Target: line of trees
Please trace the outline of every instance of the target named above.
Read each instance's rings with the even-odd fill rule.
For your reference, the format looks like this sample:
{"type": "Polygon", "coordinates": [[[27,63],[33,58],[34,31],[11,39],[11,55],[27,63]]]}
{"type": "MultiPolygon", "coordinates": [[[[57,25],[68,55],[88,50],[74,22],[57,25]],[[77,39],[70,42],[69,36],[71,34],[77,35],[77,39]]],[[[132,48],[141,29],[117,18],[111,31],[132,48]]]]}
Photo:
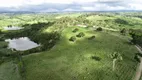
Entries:
{"type": "Polygon", "coordinates": [[[130,30],[129,33],[131,35],[132,39],[131,41],[135,44],[137,44],[142,47],[142,30],[130,30]]]}

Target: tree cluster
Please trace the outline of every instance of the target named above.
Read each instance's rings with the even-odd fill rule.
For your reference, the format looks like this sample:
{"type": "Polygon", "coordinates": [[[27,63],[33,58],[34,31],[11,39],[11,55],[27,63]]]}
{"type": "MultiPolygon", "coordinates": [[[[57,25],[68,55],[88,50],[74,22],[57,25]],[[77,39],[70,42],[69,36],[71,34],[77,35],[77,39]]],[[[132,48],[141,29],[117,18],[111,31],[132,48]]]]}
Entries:
{"type": "Polygon", "coordinates": [[[131,35],[132,39],[131,41],[135,44],[137,44],[141,46],[142,48],[142,30],[132,30],[128,33],[131,35]]]}

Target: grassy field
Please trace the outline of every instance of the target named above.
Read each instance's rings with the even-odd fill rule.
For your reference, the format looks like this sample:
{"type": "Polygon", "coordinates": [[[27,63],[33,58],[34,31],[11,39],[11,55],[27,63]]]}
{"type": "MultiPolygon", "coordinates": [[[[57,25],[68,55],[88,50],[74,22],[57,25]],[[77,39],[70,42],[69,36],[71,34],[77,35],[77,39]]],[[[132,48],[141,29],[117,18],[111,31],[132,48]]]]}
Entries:
{"type": "Polygon", "coordinates": [[[21,77],[19,73],[17,65],[13,62],[15,61],[8,61],[10,62],[5,62],[0,65],[0,80],[21,80],[21,77]]]}
{"type": "Polygon", "coordinates": [[[64,17],[68,17],[75,18],[82,15],[84,13],[64,13],[55,17],[57,18],[55,19],[59,19],[64,17]]]}
{"type": "Polygon", "coordinates": [[[2,54],[6,55],[7,54],[12,54],[12,51],[9,49],[7,49],[8,45],[8,43],[3,41],[0,41],[0,56],[2,54]]]}
{"type": "Polygon", "coordinates": [[[17,26],[21,26],[28,23],[29,24],[31,24],[41,22],[46,22],[55,20],[58,15],[59,14],[43,14],[45,13],[41,14],[43,13],[39,14],[41,13],[33,14],[35,13],[31,14],[16,14],[12,13],[10,14],[6,14],[2,13],[4,14],[0,14],[0,27],[4,27],[10,25],[17,26]]]}
{"type": "MultiPolygon", "coordinates": [[[[55,13],[51,14],[43,13],[33,13],[31,14],[0,14],[0,30],[3,32],[0,32],[1,39],[0,44],[0,80],[23,80],[21,79],[30,80],[132,80],[135,74],[138,62],[134,58],[135,54],[138,53],[137,49],[133,45],[128,42],[128,38],[131,36],[125,35],[125,36],[120,34],[120,30],[123,28],[130,29],[142,29],[141,25],[142,19],[135,16],[140,14],[134,14],[126,15],[129,13],[118,13],[120,14],[112,13],[55,13]],[[13,36],[14,38],[18,35],[24,36],[30,34],[30,38],[35,38],[37,42],[40,40],[39,43],[43,42],[44,43],[50,43],[52,36],[52,34],[49,38],[47,34],[57,31],[61,35],[60,40],[58,40],[56,44],[50,49],[46,49],[37,53],[33,52],[27,50],[28,54],[23,55],[19,55],[20,51],[13,51],[7,48],[9,44],[3,40],[13,36]],[[23,29],[24,33],[20,33],[20,31],[7,31],[2,28],[9,25],[17,26],[21,26],[25,24],[33,24],[32,29],[31,26],[27,26],[23,29]],[[120,61],[116,61],[115,69],[113,72],[113,59],[109,56],[115,52],[120,53],[124,60],[120,61]],[[84,32],[85,36],[80,38],[76,37],[80,32],[84,32]],[[77,39],[73,42],[68,40],[73,36],[77,39]],[[102,27],[103,31],[94,31],[98,27],[102,27]],[[86,28],[80,27],[75,26],[78,25],[86,25],[86,28]],[[71,32],[76,28],[80,30],[76,32],[71,32]],[[88,38],[93,37],[91,36],[95,36],[95,39],[89,40],[88,38]],[[43,22],[52,24],[48,24],[42,25],[41,23],[43,22]],[[12,36],[6,36],[9,32],[12,36]],[[93,26],[97,26],[94,29],[93,26]],[[41,34],[40,35],[35,34],[41,34]]],[[[45,44],[44,45],[46,48],[45,44]]]]}
{"type": "Polygon", "coordinates": [[[105,27],[117,29],[126,28],[130,29],[131,28],[137,29],[141,29],[141,27],[142,23],[141,25],[142,19],[135,17],[127,17],[123,15],[124,16],[116,15],[111,16],[113,15],[110,16],[102,15],[91,15],[85,18],[89,20],[93,22],[92,23],[96,26],[105,27]],[[125,22],[123,21],[128,22],[126,24],[122,23],[117,23],[116,20],[119,19],[124,20],[121,22],[125,22]]]}
{"type": "Polygon", "coordinates": [[[76,27],[71,27],[66,29],[62,32],[62,36],[61,39],[56,46],[49,51],[47,51],[35,54],[28,55],[23,57],[24,62],[26,71],[25,72],[26,76],[26,80],[76,80],[131,80],[135,73],[136,69],[137,62],[134,59],[134,54],[138,52],[137,51],[135,47],[127,42],[127,40],[122,38],[123,36],[118,37],[106,32],[101,32],[93,31],[83,28],[79,28],[79,30],[76,34],[71,31],[76,27]],[[108,56],[113,53],[115,52],[119,52],[123,57],[123,61],[119,61],[115,64],[117,65],[115,71],[112,71],[112,59],[108,56]],[[78,39],[74,42],[70,42],[69,39],[72,36],[76,36],[79,32],[83,32],[85,33],[85,37],[81,38],[76,38],[78,39]],[[87,39],[93,35],[97,36],[95,40],[89,40],[87,39]],[[99,61],[93,58],[95,57],[99,57],[99,61]]]}
{"type": "MultiPolygon", "coordinates": [[[[140,29],[142,24],[140,23],[142,23],[142,19],[138,17],[134,17],[136,16],[136,14],[126,13],[121,13],[117,14],[113,13],[93,13],[95,14],[87,13],[51,13],[53,14],[49,13],[48,14],[44,13],[36,13],[30,14],[26,13],[28,14],[0,14],[0,27],[4,27],[10,25],[16,26],[20,26],[24,24],[28,24],[27,23],[31,24],[39,22],[42,22],[55,21],[65,17],[75,19],[73,20],[80,18],[78,17],[83,17],[81,18],[89,20],[89,23],[85,25],[91,25],[95,26],[106,27],[118,29],[125,28],[133,28],[140,29]],[[124,24],[116,23],[115,20],[117,19],[121,19],[127,22],[128,22],[128,24],[124,24]],[[126,16],[129,14],[131,14],[131,16],[126,16]],[[87,15],[89,16],[84,16],[87,15]]],[[[138,13],[137,14],[138,16],[138,13]]]]}

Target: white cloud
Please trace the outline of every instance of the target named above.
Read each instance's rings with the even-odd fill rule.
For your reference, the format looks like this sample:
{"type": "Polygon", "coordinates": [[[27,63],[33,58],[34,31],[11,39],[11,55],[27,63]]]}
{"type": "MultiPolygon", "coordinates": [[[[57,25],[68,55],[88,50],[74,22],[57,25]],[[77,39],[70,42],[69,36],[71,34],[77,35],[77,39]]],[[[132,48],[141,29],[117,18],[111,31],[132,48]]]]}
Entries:
{"type": "Polygon", "coordinates": [[[128,8],[121,6],[111,6],[104,4],[96,4],[96,5],[88,7],[82,7],[83,10],[88,11],[103,11],[110,10],[108,11],[113,10],[128,10],[128,8]]]}
{"type": "Polygon", "coordinates": [[[83,10],[88,11],[98,11],[97,7],[82,7],[83,10]]]}
{"type": "Polygon", "coordinates": [[[27,3],[28,4],[33,4],[33,5],[45,3],[58,3],[67,4],[72,3],[73,0],[28,0],[27,3]]]}
{"type": "Polygon", "coordinates": [[[36,5],[44,3],[56,3],[69,4],[75,2],[80,2],[78,3],[83,2],[89,2],[98,1],[96,0],[76,0],[78,1],[74,0],[0,0],[0,7],[8,7],[19,6],[27,4],[36,5]]]}
{"type": "Polygon", "coordinates": [[[128,5],[133,9],[138,10],[142,10],[142,5],[141,4],[137,4],[131,3],[128,5]]]}
{"type": "Polygon", "coordinates": [[[41,12],[58,12],[60,10],[50,8],[50,9],[38,11],[41,12]]]}
{"type": "Polygon", "coordinates": [[[6,7],[19,6],[23,4],[23,0],[0,0],[0,7],[6,7]]]}
{"type": "Polygon", "coordinates": [[[64,11],[78,11],[76,9],[68,8],[66,9],[62,10],[64,11]]]}
{"type": "Polygon", "coordinates": [[[5,10],[14,11],[18,10],[16,11],[26,11],[24,10],[31,11],[29,10],[34,11],[39,11],[44,12],[44,11],[48,12],[52,11],[50,12],[59,11],[95,11],[112,10],[142,10],[142,1],[140,0],[0,0],[0,11],[5,10]],[[4,7],[9,7],[6,9],[2,8],[4,7]]]}
{"type": "Polygon", "coordinates": [[[34,5],[36,5],[44,3],[57,3],[68,4],[76,2],[77,3],[87,3],[92,2],[105,1],[117,1],[115,0],[0,0],[0,7],[6,7],[19,6],[27,4],[34,5]]]}

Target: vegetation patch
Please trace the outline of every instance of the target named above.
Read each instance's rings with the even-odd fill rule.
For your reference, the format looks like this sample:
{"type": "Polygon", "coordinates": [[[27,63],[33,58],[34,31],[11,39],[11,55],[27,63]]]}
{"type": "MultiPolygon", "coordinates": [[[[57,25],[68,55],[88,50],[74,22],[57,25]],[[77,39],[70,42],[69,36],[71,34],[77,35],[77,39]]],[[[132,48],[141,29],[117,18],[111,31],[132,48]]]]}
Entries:
{"type": "Polygon", "coordinates": [[[77,37],[81,38],[79,37],[84,37],[86,35],[82,32],[81,32],[77,35],[75,36],[77,37]]]}
{"type": "Polygon", "coordinates": [[[100,27],[95,30],[100,31],[104,30],[100,27]]]}
{"type": "Polygon", "coordinates": [[[115,22],[119,24],[126,24],[124,25],[130,24],[128,22],[122,19],[118,18],[119,19],[115,19],[115,22]]]}
{"type": "Polygon", "coordinates": [[[140,63],[141,62],[140,57],[141,59],[142,55],[141,53],[136,53],[134,59],[138,62],[140,63]]]}
{"type": "Polygon", "coordinates": [[[142,30],[132,30],[128,33],[131,35],[132,39],[131,41],[135,44],[137,44],[141,46],[142,48],[142,30]]]}
{"type": "Polygon", "coordinates": [[[75,42],[76,41],[76,37],[75,36],[71,36],[73,37],[70,37],[69,41],[75,42]]]}
{"type": "Polygon", "coordinates": [[[3,41],[0,41],[0,48],[7,48],[8,47],[8,43],[3,41]]]}
{"type": "Polygon", "coordinates": [[[87,39],[89,40],[93,40],[97,37],[94,36],[92,36],[87,39]]]}
{"type": "Polygon", "coordinates": [[[40,54],[35,54],[23,57],[23,60],[25,64],[26,72],[25,72],[27,80],[33,80],[31,79],[38,80],[43,80],[49,78],[47,79],[54,80],[60,80],[64,79],[68,80],[72,79],[83,80],[81,79],[92,80],[100,80],[98,79],[104,80],[102,79],[109,80],[123,80],[127,79],[131,80],[132,78],[135,74],[137,63],[134,58],[134,53],[137,53],[137,49],[132,45],[130,45],[124,42],[128,42],[127,41],[120,33],[116,33],[115,35],[111,33],[103,32],[90,31],[84,28],[80,28],[78,29],[84,33],[85,33],[85,37],[89,37],[95,34],[97,36],[96,41],[93,41],[89,42],[86,39],[82,38],[82,40],[74,42],[77,44],[73,45],[68,41],[70,37],[74,35],[71,30],[75,28],[73,27],[67,27],[69,28],[65,28],[59,41],[55,48],[51,50],[38,53],[40,54]],[[107,56],[117,51],[122,57],[123,55],[123,60],[121,61],[122,60],[118,61],[119,57],[113,58],[107,56]],[[113,63],[114,61],[115,66],[113,72],[113,63]],[[101,59],[102,60],[98,61],[97,61],[100,57],[101,59]],[[92,59],[92,56],[96,57],[92,59]],[[116,35],[121,35],[119,36],[114,36],[116,35]],[[117,59],[116,61],[114,60],[117,59]]]}
{"type": "Polygon", "coordinates": [[[123,35],[127,34],[126,33],[126,29],[124,28],[119,32],[123,35]]]}
{"type": "Polygon", "coordinates": [[[141,15],[138,13],[131,13],[127,14],[122,12],[123,13],[111,13],[82,13],[78,15],[75,13],[67,13],[59,14],[61,13],[53,14],[42,13],[20,14],[21,13],[15,14],[8,14],[10,13],[0,15],[0,75],[0,79],[5,80],[131,80],[135,74],[138,62],[140,62],[141,54],[134,54],[139,52],[137,50],[133,45],[128,44],[128,39],[132,36],[132,42],[142,46],[141,32],[140,31],[142,23],[142,20],[135,17],[141,15]],[[24,51],[20,51],[12,50],[7,48],[8,43],[3,40],[8,39],[18,38],[20,37],[27,37],[41,46],[28,50],[24,51]],[[23,29],[19,30],[15,30],[13,31],[3,30],[5,25],[10,27],[14,26],[23,27],[23,29]],[[86,25],[86,28],[78,27],[74,27],[79,24],[86,25]],[[130,35],[127,35],[127,30],[131,28],[133,30],[129,30],[130,35]],[[70,41],[75,43],[75,45],[71,44],[70,41]],[[27,55],[32,53],[36,53],[38,54],[27,55]],[[96,29],[98,25],[100,27],[96,29]],[[77,38],[80,41],[76,41],[77,38]],[[123,34],[125,35],[120,35],[120,33],[123,34]],[[117,31],[123,29],[119,32],[117,31]],[[92,30],[97,29],[94,31],[92,30]],[[112,31],[109,30],[114,30],[112,31]]]}
{"type": "Polygon", "coordinates": [[[137,53],[135,54],[139,56],[142,57],[142,54],[140,53],[137,53]]]}
{"type": "Polygon", "coordinates": [[[92,56],[91,59],[93,59],[97,61],[100,61],[102,59],[100,57],[96,56],[92,56]]]}
{"type": "Polygon", "coordinates": [[[141,61],[139,56],[137,55],[135,55],[134,59],[138,62],[140,63],[141,61]]]}
{"type": "MultiPolygon", "coordinates": [[[[45,28],[53,24],[54,23],[50,23],[50,22],[48,23],[42,23],[30,24],[26,24],[21,27],[25,27],[24,29],[16,31],[12,31],[6,32],[4,33],[6,38],[12,38],[27,37],[31,39],[31,40],[41,45],[40,47],[39,45],[39,47],[24,51],[20,52],[23,56],[24,53],[27,54],[43,51],[48,50],[54,46],[59,39],[60,38],[60,34],[58,32],[46,33],[42,33],[41,31],[45,28]]],[[[19,52],[18,50],[17,52],[19,52]]]]}
{"type": "Polygon", "coordinates": [[[0,75],[1,73],[0,78],[2,80],[22,80],[22,79],[18,71],[17,63],[16,65],[13,60],[11,61],[5,62],[0,65],[0,75]]]}
{"type": "Polygon", "coordinates": [[[75,33],[80,30],[77,28],[76,28],[71,32],[75,33]]]}
{"type": "Polygon", "coordinates": [[[119,60],[119,61],[122,60],[123,60],[123,59],[120,53],[116,52],[115,52],[109,56],[111,57],[109,58],[113,59],[113,67],[112,67],[114,72],[115,69],[116,61],[119,60]]]}

